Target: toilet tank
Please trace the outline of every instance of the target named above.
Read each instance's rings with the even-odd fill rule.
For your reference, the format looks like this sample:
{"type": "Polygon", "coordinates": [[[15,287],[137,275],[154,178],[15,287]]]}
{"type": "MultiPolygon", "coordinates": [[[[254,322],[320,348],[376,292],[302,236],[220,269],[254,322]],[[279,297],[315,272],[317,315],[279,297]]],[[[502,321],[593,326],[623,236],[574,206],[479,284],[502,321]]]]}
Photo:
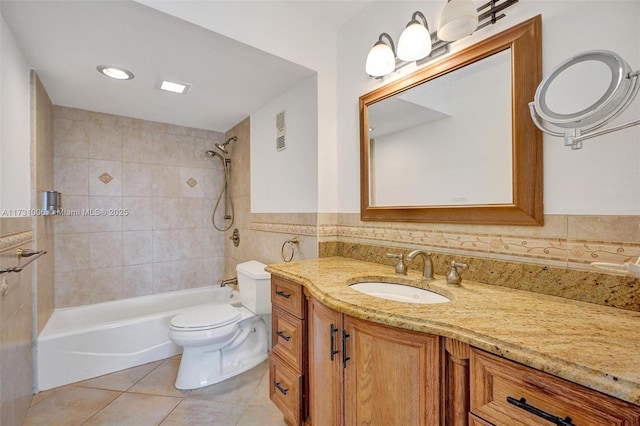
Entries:
{"type": "Polygon", "coordinates": [[[241,263],[236,266],[238,285],[242,305],[251,311],[256,314],[271,314],[271,291],[270,274],[264,271],[266,264],[253,260],[247,262],[241,263]]]}

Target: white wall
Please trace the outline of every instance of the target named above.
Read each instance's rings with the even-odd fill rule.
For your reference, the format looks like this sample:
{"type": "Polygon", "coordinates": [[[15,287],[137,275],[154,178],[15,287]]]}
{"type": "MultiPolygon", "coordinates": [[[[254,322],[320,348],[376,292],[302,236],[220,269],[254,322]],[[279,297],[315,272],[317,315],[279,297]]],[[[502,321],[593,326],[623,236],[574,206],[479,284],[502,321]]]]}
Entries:
{"type": "Polygon", "coordinates": [[[315,188],[308,189],[316,192],[318,197],[317,208],[318,212],[335,212],[337,208],[337,158],[336,61],[337,35],[334,29],[320,21],[315,21],[292,1],[234,1],[136,0],[140,3],[201,26],[231,38],[317,71],[317,127],[318,149],[314,156],[318,164],[317,168],[322,177],[315,188]]]}
{"type": "MultiPolygon", "coordinates": [[[[558,138],[544,136],[544,201],[546,214],[640,214],[640,126],[584,142],[584,150],[572,151],[558,138]]],[[[400,76],[390,76],[381,81],[368,78],[364,70],[366,55],[380,33],[386,31],[397,41],[402,30],[415,10],[423,11],[431,25],[435,25],[437,14],[443,2],[373,2],[358,16],[341,28],[338,34],[338,183],[338,212],[359,212],[359,174],[358,97],[400,76]]],[[[522,0],[506,11],[506,18],[466,39],[452,45],[454,52],[538,14],[542,14],[543,30],[543,74],[547,75],[554,67],[572,54],[592,49],[609,49],[621,54],[635,70],[640,68],[640,28],[638,24],[640,1],[554,1],[522,0]]],[[[637,118],[640,114],[638,98],[632,107],[615,122],[622,122],[637,118]]]]}
{"type": "MultiPolygon", "coordinates": [[[[1,21],[0,52],[0,81],[1,111],[0,150],[0,212],[7,216],[5,209],[27,209],[31,208],[30,133],[30,72],[28,64],[9,27],[3,17],[1,21]]],[[[25,216],[19,212],[14,216],[25,216]]]]}
{"type": "Polygon", "coordinates": [[[312,213],[318,211],[318,164],[317,160],[318,138],[317,79],[315,75],[301,82],[251,115],[251,212],[256,213],[295,212],[304,213],[312,213]],[[280,151],[276,150],[276,114],[285,110],[286,132],[286,149],[280,151]]]}

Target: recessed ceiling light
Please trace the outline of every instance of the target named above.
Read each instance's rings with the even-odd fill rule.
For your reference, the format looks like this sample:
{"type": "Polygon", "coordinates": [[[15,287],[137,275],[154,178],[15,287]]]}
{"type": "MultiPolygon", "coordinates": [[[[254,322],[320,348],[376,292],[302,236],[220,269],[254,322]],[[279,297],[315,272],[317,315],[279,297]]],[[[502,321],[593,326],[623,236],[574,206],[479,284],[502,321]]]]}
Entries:
{"type": "Polygon", "coordinates": [[[108,65],[100,65],[96,67],[100,73],[111,78],[122,80],[130,80],[134,78],[134,74],[128,70],[120,67],[108,65]]]}
{"type": "Polygon", "coordinates": [[[162,90],[180,94],[186,94],[189,90],[191,86],[190,84],[174,82],[166,80],[160,79],[158,81],[157,87],[162,90]]]}

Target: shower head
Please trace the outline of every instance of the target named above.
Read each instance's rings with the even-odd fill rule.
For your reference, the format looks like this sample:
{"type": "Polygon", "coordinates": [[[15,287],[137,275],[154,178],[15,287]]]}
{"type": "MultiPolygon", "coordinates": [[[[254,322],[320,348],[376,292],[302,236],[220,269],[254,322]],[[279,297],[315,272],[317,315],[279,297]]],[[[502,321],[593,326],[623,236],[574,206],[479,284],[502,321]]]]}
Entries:
{"type": "Polygon", "coordinates": [[[232,141],[237,141],[237,137],[235,136],[228,138],[223,144],[216,143],[215,146],[217,148],[222,152],[225,154],[229,154],[229,153],[226,147],[232,141]]]}
{"type": "Polygon", "coordinates": [[[215,157],[221,155],[219,154],[218,153],[211,150],[207,150],[206,153],[207,156],[211,157],[215,157]]]}

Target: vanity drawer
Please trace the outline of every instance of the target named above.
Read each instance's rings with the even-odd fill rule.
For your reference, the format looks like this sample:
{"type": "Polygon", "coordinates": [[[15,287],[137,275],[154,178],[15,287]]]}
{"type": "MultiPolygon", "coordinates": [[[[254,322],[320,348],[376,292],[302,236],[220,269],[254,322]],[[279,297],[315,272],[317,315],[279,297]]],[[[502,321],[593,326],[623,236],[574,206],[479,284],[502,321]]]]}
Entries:
{"type": "Polygon", "coordinates": [[[548,426],[551,422],[543,418],[545,412],[574,425],[637,425],[640,421],[640,407],[628,403],[520,364],[472,348],[470,360],[471,388],[470,406],[471,413],[494,425],[541,425],[548,426]],[[571,418],[571,423],[566,418],[571,418]]]}
{"type": "Polygon", "coordinates": [[[302,420],[302,376],[296,372],[281,359],[277,355],[272,352],[270,363],[270,389],[269,393],[271,401],[278,407],[283,414],[286,422],[290,425],[300,425],[302,420]]]}
{"type": "Polygon", "coordinates": [[[468,421],[469,426],[495,426],[492,424],[487,422],[472,414],[469,414],[469,423],[468,421]]]}
{"type": "Polygon", "coordinates": [[[273,307],[272,332],[273,352],[277,354],[286,361],[300,373],[302,373],[303,365],[303,344],[305,337],[305,322],[291,315],[279,308],[273,307]]]}
{"type": "Polygon", "coordinates": [[[272,276],[271,281],[271,302],[274,307],[279,307],[291,314],[301,319],[304,319],[304,299],[302,285],[289,281],[285,280],[276,276],[272,276]]]}

